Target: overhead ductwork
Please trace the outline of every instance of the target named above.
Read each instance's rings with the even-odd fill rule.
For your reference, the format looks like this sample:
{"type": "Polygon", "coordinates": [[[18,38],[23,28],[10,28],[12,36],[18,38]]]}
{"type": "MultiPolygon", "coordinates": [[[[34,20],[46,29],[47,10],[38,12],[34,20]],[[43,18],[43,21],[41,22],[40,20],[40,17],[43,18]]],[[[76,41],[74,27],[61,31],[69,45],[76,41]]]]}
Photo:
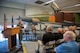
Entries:
{"type": "Polygon", "coordinates": [[[50,6],[54,11],[55,12],[61,11],[59,7],[56,3],[55,0],[52,0],[48,1],[42,4],[45,6],[50,5],[50,6]]]}
{"type": "Polygon", "coordinates": [[[76,4],[76,5],[69,6],[67,7],[63,7],[62,9],[73,8],[71,7],[76,7],[80,6],[80,4],[76,4]]]}

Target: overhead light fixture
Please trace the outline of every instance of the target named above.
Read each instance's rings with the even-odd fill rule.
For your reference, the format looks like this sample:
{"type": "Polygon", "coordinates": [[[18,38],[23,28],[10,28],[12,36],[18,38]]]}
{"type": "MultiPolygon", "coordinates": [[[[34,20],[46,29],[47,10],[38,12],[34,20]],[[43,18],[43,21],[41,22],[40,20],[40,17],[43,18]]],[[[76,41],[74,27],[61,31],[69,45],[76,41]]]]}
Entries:
{"type": "Polygon", "coordinates": [[[48,4],[55,1],[56,0],[51,0],[49,1],[48,1],[42,4],[45,4],[43,5],[48,4]]]}

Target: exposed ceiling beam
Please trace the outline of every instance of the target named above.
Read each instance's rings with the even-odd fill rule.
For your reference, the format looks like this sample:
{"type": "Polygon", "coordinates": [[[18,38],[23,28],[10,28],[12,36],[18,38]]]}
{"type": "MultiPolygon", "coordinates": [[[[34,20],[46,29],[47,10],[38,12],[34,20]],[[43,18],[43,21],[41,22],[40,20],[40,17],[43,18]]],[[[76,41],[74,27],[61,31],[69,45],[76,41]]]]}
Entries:
{"type": "Polygon", "coordinates": [[[76,4],[76,5],[65,7],[61,8],[64,9],[75,7],[80,6],[80,4],[76,4]]]}
{"type": "Polygon", "coordinates": [[[56,0],[52,0],[48,1],[44,3],[43,4],[43,5],[48,4],[55,1],[56,0]]]}

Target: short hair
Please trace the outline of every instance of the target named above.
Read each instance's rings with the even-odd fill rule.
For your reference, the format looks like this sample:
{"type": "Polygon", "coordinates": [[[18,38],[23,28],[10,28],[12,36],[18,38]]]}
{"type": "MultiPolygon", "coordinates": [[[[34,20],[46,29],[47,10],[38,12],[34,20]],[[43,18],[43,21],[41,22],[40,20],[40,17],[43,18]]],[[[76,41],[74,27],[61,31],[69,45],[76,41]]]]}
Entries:
{"type": "Polygon", "coordinates": [[[77,28],[77,26],[75,25],[71,28],[74,30],[78,29],[77,28]]]}
{"type": "Polygon", "coordinates": [[[57,28],[58,33],[59,32],[62,32],[64,30],[61,28],[57,28]]]}
{"type": "Polygon", "coordinates": [[[63,36],[69,35],[68,36],[73,40],[77,39],[76,38],[76,34],[72,31],[68,31],[64,33],[63,36]]]}
{"type": "Polygon", "coordinates": [[[69,28],[67,27],[66,26],[63,30],[64,32],[69,31],[69,28]]]}
{"type": "Polygon", "coordinates": [[[69,26],[69,30],[72,30],[72,27],[74,26],[69,26]]]}
{"type": "Polygon", "coordinates": [[[52,31],[52,26],[48,26],[47,29],[48,31],[52,31]]]}

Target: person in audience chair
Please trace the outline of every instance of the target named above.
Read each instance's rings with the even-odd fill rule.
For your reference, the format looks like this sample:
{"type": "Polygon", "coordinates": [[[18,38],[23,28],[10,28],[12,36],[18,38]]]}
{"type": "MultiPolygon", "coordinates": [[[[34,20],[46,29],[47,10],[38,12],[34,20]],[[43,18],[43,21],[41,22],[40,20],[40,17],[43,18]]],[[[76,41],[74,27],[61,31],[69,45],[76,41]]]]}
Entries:
{"type": "Polygon", "coordinates": [[[55,37],[53,33],[52,32],[52,26],[48,26],[46,29],[46,32],[43,36],[42,41],[43,45],[44,45],[50,41],[56,40],[55,39],[55,37]]]}
{"type": "Polygon", "coordinates": [[[75,42],[76,37],[75,33],[72,31],[68,31],[63,34],[63,38],[65,42],[60,45],[56,47],[55,47],[54,51],[57,53],[79,53],[79,46],[76,41],[75,42]]]}
{"type": "Polygon", "coordinates": [[[78,36],[79,35],[79,31],[77,30],[77,26],[75,24],[72,28],[73,32],[78,36]]]}
{"type": "Polygon", "coordinates": [[[69,31],[69,28],[68,27],[64,27],[63,32],[64,33],[67,31],[69,31]]]}
{"type": "Polygon", "coordinates": [[[55,34],[55,39],[56,41],[60,39],[63,39],[63,29],[61,28],[57,28],[57,33],[53,33],[55,34]]]}
{"type": "MultiPolygon", "coordinates": [[[[48,26],[46,29],[46,33],[43,35],[42,39],[41,43],[42,41],[42,45],[43,46],[39,47],[43,49],[43,53],[51,53],[53,50],[55,42],[55,36],[52,32],[52,26],[48,26]],[[51,50],[52,50],[52,51],[51,52],[51,50]]],[[[40,45],[41,45],[41,44],[40,43],[40,45]]]]}
{"type": "Polygon", "coordinates": [[[74,26],[69,26],[69,31],[73,31],[72,27],[74,26]]]}
{"type": "Polygon", "coordinates": [[[57,28],[57,33],[53,33],[55,34],[55,38],[56,42],[55,41],[55,46],[57,46],[64,42],[63,40],[62,42],[63,38],[63,29],[61,28],[57,28]]]}

